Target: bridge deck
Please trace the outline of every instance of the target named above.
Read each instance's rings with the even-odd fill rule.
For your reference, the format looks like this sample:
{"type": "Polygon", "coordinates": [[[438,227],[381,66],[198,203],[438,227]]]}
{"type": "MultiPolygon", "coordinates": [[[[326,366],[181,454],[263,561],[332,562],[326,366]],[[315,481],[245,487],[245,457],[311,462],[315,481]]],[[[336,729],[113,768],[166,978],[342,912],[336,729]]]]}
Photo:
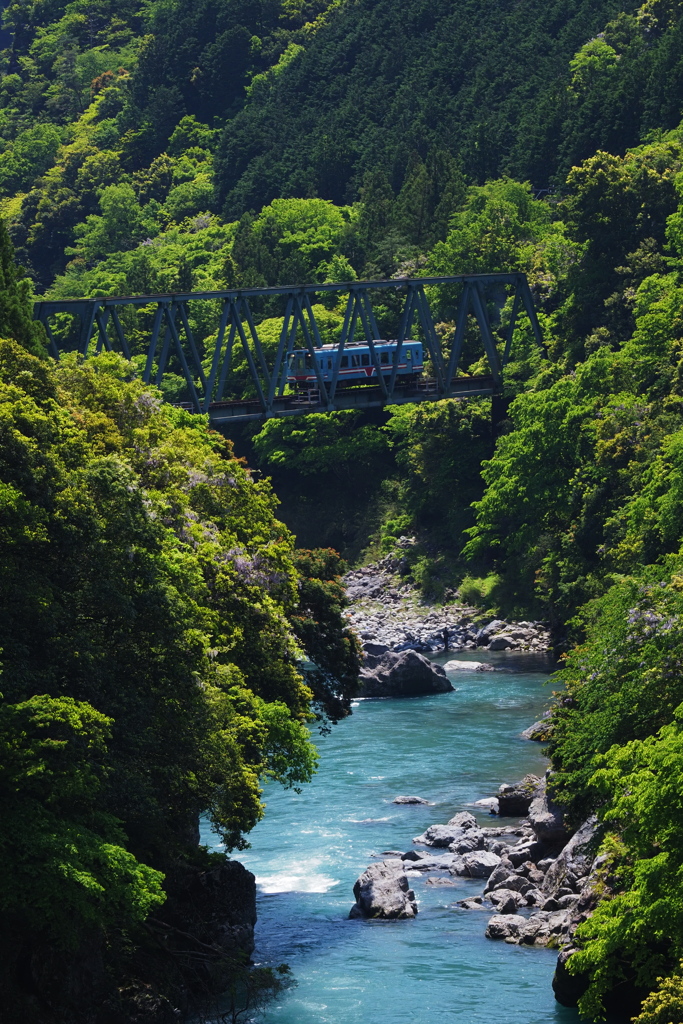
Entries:
{"type": "MultiPolygon", "coordinates": [[[[274,398],[271,416],[280,417],[354,409],[382,408],[389,405],[414,404],[426,401],[434,401],[440,399],[436,379],[427,379],[416,385],[395,388],[392,398],[386,398],[378,385],[345,389],[337,393],[332,403],[324,403],[318,390],[274,398]]],[[[259,400],[249,400],[214,402],[209,407],[209,417],[212,425],[261,420],[267,418],[259,400]]],[[[452,398],[463,397],[490,396],[497,390],[492,376],[459,377],[452,380],[450,394],[452,398]]]]}
{"type": "Polygon", "coordinates": [[[84,357],[93,351],[118,349],[127,358],[144,356],[143,381],[161,385],[167,373],[184,381],[181,404],[195,412],[208,413],[213,424],[359,408],[373,408],[449,398],[493,394],[502,387],[503,371],[510,357],[519,316],[525,317],[536,344],[543,350],[543,340],[526,275],[511,273],[347,282],[162,295],[119,296],[37,302],[33,314],[44,324],[53,356],[59,359],[61,347],[74,348],[74,318],[80,319],[78,349],[84,357]],[[361,340],[367,346],[377,383],[346,389],[338,379],[343,351],[361,340]],[[330,328],[319,322],[319,292],[335,302],[340,318],[333,340],[339,356],[331,377],[326,379],[314,356],[329,338],[330,328]],[[318,381],[315,393],[286,395],[289,359],[294,350],[307,350],[318,381]],[[420,338],[432,379],[404,386],[399,371],[402,347],[413,337],[420,338]],[[478,337],[491,377],[465,377],[460,362],[464,350],[470,366],[472,342],[478,337]],[[391,336],[397,348],[390,374],[381,363],[376,341],[391,336]],[[392,294],[393,319],[383,327],[376,295],[392,294]],[[440,332],[429,305],[437,299],[439,320],[451,325],[446,339],[440,332]],[[274,318],[280,321],[278,342],[271,337],[274,318]],[[236,400],[229,397],[246,392],[252,397],[236,400]],[[270,327],[264,336],[261,325],[263,316],[270,327]],[[197,302],[204,305],[202,316],[197,315],[197,302]],[[258,316],[251,303],[260,304],[258,316]]]}

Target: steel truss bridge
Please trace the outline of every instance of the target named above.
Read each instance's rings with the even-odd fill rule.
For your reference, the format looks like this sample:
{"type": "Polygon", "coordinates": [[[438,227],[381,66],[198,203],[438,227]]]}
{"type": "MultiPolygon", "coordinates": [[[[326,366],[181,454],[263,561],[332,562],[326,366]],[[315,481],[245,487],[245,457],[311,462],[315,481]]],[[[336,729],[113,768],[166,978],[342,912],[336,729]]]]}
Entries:
{"type": "MultiPolygon", "coordinates": [[[[165,374],[179,370],[186,383],[189,410],[208,414],[213,425],[293,415],[479,395],[492,395],[501,389],[503,369],[510,357],[514,330],[521,310],[527,314],[536,344],[543,350],[543,339],[525,274],[512,273],[402,279],[134,296],[38,301],[33,314],[46,328],[51,354],[58,360],[61,348],[74,348],[73,340],[66,344],[50,322],[56,314],[73,314],[81,320],[77,349],[83,355],[116,350],[131,358],[131,307],[144,310],[146,355],[143,381],[161,384],[165,374]],[[324,344],[311,300],[327,294],[346,296],[346,308],[338,344],[339,357],[331,380],[325,381],[313,357],[318,386],[307,393],[285,394],[288,357],[295,348],[306,348],[311,356],[324,344]],[[390,292],[401,304],[395,361],[390,373],[382,373],[374,342],[380,338],[372,302],[390,292]],[[337,387],[337,375],[344,347],[359,341],[367,344],[376,374],[373,383],[356,387],[337,387]],[[426,287],[459,285],[454,330],[446,351],[436,333],[426,287]],[[416,326],[431,364],[433,377],[406,385],[397,374],[403,343],[410,338],[416,326]],[[468,376],[458,372],[466,331],[474,321],[491,371],[487,376],[468,376]],[[191,328],[189,303],[214,303],[217,322],[203,365],[198,345],[191,328]],[[265,345],[251,305],[277,299],[283,321],[276,350],[265,345]],[[241,400],[225,400],[236,351],[243,356],[255,397],[241,400]],[[508,297],[513,297],[512,311],[505,333],[493,330],[488,305],[491,299],[499,309],[508,297]]],[[[136,326],[136,351],[140,349],[140,330],[136,326]]]]}

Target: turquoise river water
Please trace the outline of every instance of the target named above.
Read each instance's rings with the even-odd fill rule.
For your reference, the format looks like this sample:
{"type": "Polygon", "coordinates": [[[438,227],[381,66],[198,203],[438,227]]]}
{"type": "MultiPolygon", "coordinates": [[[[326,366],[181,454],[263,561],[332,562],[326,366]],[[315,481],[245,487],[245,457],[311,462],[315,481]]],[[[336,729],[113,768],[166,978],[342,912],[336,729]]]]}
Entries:
{"type": "MultiPolygon", "coordinates": [[[[411,840],[433,822],[444,822],[479,798],[494,795],[501,781],[514,782],[528,772],[542,773],[546,766],[539,745],[521,739],[518,733],[538,717],[551,696],[538,663],[519,656],[497,657],[497,664],[513,671],[453,673],[454,693],[431,697],[358,701],[351,716],[317,741],[321,757],[318,773],[301,795],[273,786],[266,789],[267,813],[250,837],[253,846],[238,857],[256,876],[259,892],[255,961],[266,965],[288,962],[298,983],[266,1011],[265,1024],[513,1024],[577,1024],[578,1014],[555,1003],[551,988],[556,952],[493,942],[483,937],[489,913],[460,909],[455,902],[484,888],[480,880],[454,879],[454,887],[426,885],[426,877],[411,879],[420,910],[415,920],[391,922],[348,920],[353,882],[378,852],[411,849],[411,840]],[[391,803],[397,794],[415,794],[433,801],[433,806],[402,806],[391,803]]],[[[477,815],[485,825],[499,823],[484,811],[477,815]]]]}

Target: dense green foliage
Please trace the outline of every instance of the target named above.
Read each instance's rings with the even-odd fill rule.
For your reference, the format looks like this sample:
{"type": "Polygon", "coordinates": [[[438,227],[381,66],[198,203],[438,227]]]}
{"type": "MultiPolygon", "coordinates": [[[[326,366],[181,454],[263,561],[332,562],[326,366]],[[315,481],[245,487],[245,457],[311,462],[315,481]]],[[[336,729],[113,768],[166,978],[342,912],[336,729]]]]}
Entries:
{"type": "MultiPolygon", "coordinates": [[[[14,927],[19,915],[54,945],[75,948],[92,927],[128,937],[166,896],[169,866],[188,856],[198,812],[206,811],[228,847],[238,848],[262,812],[258,783],[267,777],[298,786],[315,764],[305,724],[316,716],[322,729],[350,710],[360,652],[343,619],[342,561],[394,550],[402,534],[401,571],[439,600],[459,591],[490,612],[547,619],[567,654],[550,742],[555,791],[575,826],[596,810],[607,825],[601,906],[580,932],[572,968],[591,974],[582,1009],[595,1018],[610,990],[627,978],[648,992],[640,1024],[679,1017],[683,941],[680,837],[683,573],[683,163],[682,9],[668,0],[497,4],[228,0],[17,3],[4,9],[13,44],[4,52],[0,99],[0,208],[29,277],[16,270],[6,233],[0,234],[0,335],[16,340],[0,344],[0,519],[1,775],[6,800],[0,833],[0,915],[14,927]],[[524,315],[518,321],[503,394],[495,398],[272,421],[235,439],[273,480],[257,483],[223,438],[160,398],[186,398],[174,361],[159,393],[138,379],[154,306],[124,312],[134,358],[43,363],[44,339],[29,315],[30,285],[57,298],[496,270],[522,270],[529,278],[550,358],[541,358],[524,315]],[[307,551],[275,517],[275,492],[290,530],[307,551]]],[[[432,288],[437,335],[446,347],[453,334],[458,289],[432,288]]],[[[215,308],[194,305],[190,324],[205,363],[215,339],[215,308]]],[[[254,303],[267,357],[273,353],[282,324],[281,305],[254,303]]],[[[338,338],[344,308],[329,295],[315,308],[325,342],[338,338]]],[[[395,337],[399,309],[392,297],[375,297],[381,335],[395,337]]],[[[464,340],[460,372],[486,372],[472,324],[464,340]]],[[[490,315],[501,346],[512,304],[491,294],[490,315]]],[[[250,395],[244,356],[236,352],[228,396],[250,395]]],[[[56,328],[75,343],[74,324],[63,316],[56,328]]]]}
{"type": "Polygon", "coordinates": [[[578,935],[586,947],[575,954],[574,970],[591,970],[592,986],[582,1004],[583,1009],[597,1014],[600,1009],[600,997],[627,976],[639,987],[649,989],[655,978],[680,958],[683,947],[683,907],[680,890],[683,830],[680,794],[681,765],[683,758],[680,709],[674,716],[674,724],[663,727],[657,736],[613,747],[597,760],[592,785],[608,803],[603,819],[618,830],[619,836],[608,843],[620,892],[599,904],[591,919],[580,927],[578,935]]]}
{"type": "MultiPolygon", "coordinates": [[[[187,237],[197,216],[222,213],[235,221],[273,201],[292,197],[358,204],[355,236],[327,253],[358,270],[366,264],[383,272],[447,235],[449,217],[462,199],[466,180],[480,182],[505,171],[545,189],[553,178],[559,186],[572,164],[602,147],[617,153],[638,142],[642,132],[676,126],[681,92],[679,11],[662,0],[651,2],[636,13],[613,2],[564,4],[551,9],[533,0],[502,12],[498,4],[474,10],[466,3],[397,8],[395,3],[300,3],[152,2],[37,5],[18,0],[5,8],[5,22],[14,39],[5,54],[0,105],[0,191],[22,259],[45,287],[72,261],[71,274],[177,228],[187,237]]],[[[245,267],[262,261],[270,242],[256,232],[245,267]]],[[[283,277],[307,272],[298,258],[270,268],[283,277]]],[[[224,263],[215,272],[229,279],[233,267],[224,263]]]]}
{"type": "Polygon", "coordinates": [[[84,364],[74,357],[54,366],[37,359],[13,341],[0,341],[0,496],[2,697],[0,701],[0,775],[2,791],[0,918],[14,945],[3,953],[3,990],[13,1003],[16,965],[38,937],[54,951],[80,948],[88,934],[105,932],[114,946],[165,899],[162,873],[196,854],[198,814],[206,813],[228,849],[239,848],[263,812],[259,782],[270,778],[295,787],[310,779],[317,760],[306,726],[312,711],[335,720],[347,713],[357,677],[357,646],[341,616],[343,597],[336,577],[342,566],[328,554],[309,553],[299,577],[288,530],[273,517],[276,503],[268,482],[256,483],[225,441],[201,420],[162,404],[157,394],[134,378],[133,368],[117,356],[103,356],[84,364]],[[307,688],[300,666],[305,664],[316,687],[307,688]]]}

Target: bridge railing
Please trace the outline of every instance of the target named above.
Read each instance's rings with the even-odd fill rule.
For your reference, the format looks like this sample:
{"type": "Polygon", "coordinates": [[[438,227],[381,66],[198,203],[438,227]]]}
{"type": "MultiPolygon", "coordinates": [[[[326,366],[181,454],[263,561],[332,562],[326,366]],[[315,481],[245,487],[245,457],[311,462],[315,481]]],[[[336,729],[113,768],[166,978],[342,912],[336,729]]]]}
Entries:
{"type": "MultiPolygon", "coordinates": [[[[509,360],[515,327],[521,310],[528,316],[536,344],[543,348],[543,340],[526,276],[520,273],[449,276],[180,293],[37,301],[33,316],[45,325],[52,355],[58,359],[65,344],[53,326],[55,314],[69,313],[81,319],[76,349],[86,356],[94,352],[118,350],[127,358],[141,348],[138,331],[133,345],[124,310],[130,306],[150,312],[148,332],[141,346],[145,349],[144,381],[161,384],[167,374],[178,370],[185,383],[188,406],[198,412],[211,412],[214,405],[226,406],[225,398],[238,356],[254,395],[248,411],[232,410],[238,419],[265,418],[300,411],[284,400],[289,356],[296,347],[307,349],[311,356],[323,343],[324,328],[319,324],[313,300],[324,295],[345,296],[345,311],[337,341],[339,366],[344,348],[359,340],[367,343],[376,372],[372,402],[367,395],[364,404],[385,405],[406,397],[397,374],[403,344],[416,331],[423,342],[434,374],[431,398],[445,398],[473,388],[459,385],[459,367],[469,323],[475,323],[490,369],[489,392],[501,385],[503,368],[509,360]],[[379,294],[391,292],[398,303],[397,355],[390,375],[380,372],[379,356],[373,343],[380,337],[374,303],[379,294]],[[445,348],[436,333],[429,296],[434,286],[458,286],[452,335],[445,348]],[[252,305],[275,299],[280,302],[282,323],[276,347],[266,343],[252,305]],[[211,303],[216,315],[214,336],[199,345],[193,334],[189,303],[211,303]],[[512,308],[504,338],[494,333],[488,311],[492,293],[497,306],[511,296],[512,308]]],[[[337,387],[337,373],[325,381],[314,358],[319,412],[349,407],[349,399],[337,387]]]]}

